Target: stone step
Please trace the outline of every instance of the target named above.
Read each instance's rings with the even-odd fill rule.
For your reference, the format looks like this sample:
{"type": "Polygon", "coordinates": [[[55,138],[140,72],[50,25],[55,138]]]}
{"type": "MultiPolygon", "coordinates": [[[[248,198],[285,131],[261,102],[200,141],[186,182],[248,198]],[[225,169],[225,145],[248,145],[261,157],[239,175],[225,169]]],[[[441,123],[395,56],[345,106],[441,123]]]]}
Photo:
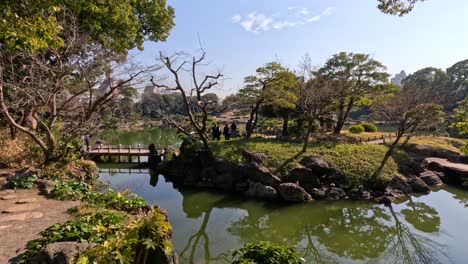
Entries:
{"type": "Polygon", "coordinates": [[[29,219],[36,219],[41,218],[44,214],[41,212],[34,211],[32,212],[26,212],[15,214],[1,214],[0,217],[0,223],[12,221],[23,221],[29,219]]]}

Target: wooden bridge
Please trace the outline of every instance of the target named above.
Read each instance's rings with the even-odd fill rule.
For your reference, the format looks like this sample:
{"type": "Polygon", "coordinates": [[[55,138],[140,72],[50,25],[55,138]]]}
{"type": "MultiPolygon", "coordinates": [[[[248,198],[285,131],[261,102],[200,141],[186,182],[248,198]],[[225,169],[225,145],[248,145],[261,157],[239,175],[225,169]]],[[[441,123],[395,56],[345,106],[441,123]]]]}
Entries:
{"type": "MultiPolygon", "coordinates": [[[[137,157],[138,163],[141,163],[141,157],[147,157],[151,154],[148,146],[139,144],[134,146],[128,145],[100,145],[93,145],[88,151],[84,151],[89,158],[94,158],[107,157],[107,161],[111,161],[113,157],[118,157],[118,161],[122,163],[122,157],[128,157],[128,162],[132,163],[132,157],[137,157]]],[[[161,146],[156,145],[156,153],[162,156],[167,153],[167,147],[176,147],[167,145],[161,146]]]]}

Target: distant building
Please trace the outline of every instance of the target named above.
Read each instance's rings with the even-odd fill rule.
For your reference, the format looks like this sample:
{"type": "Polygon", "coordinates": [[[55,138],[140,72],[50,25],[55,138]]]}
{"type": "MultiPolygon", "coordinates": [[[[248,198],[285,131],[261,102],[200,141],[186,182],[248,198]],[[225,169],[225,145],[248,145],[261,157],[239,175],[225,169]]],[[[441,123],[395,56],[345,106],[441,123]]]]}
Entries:
{"type": "Polygon", "coordinates": [[[406,72],[403,69],[401,72],[397,74],[392,78],[391,79],[391,83],[392,83],[400,87],[402,87],[402,83],[403,81],[407,76],[406,72]]]}

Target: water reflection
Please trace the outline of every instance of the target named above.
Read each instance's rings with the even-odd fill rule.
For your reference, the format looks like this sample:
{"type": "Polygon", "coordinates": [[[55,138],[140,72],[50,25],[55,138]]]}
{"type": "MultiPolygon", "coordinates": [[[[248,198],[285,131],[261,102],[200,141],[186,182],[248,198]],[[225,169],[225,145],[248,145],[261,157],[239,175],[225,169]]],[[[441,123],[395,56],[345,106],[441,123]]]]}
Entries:
{"type": "MultiPolygon", "coordinates": [[[[456,230],[452,230],[450,226],[441,227],[443,222],[439,210],[429,203],[431,196],[425,196],[391,207],[386,207],[369,203],[345,201],[335,202],[314,202],[310,204],[294,205],[274,205],[256,201],[248,201],[240,197],[188,189],[174,189],[172,185],[156,175],[149,173],[145,177],[134,174],[128,182],[124,180],[127,175],[119,174],[105,178],[126,187],[136,188],[135,192],[148,200],[153,200],[167,209],[176,234],[174,242],[183,263],[228,263],[231,249],[239,247],[244,243],[265,240],[278,243],[297,246],[298,250],[306,257],[308,263],[443,263],[452,262],[449,257],[455,256],[456,262],[468,255],[465,251],[449,252],[447,243],[459,243],[454,237],[459,237],[456,230]],[[138,183],[144,180],[146,187],[140,187],[138,183]]],[[[433,195],[439,199],[444,194],[444,205],[462,203],[466,206],[468,199],[468,193],[462,191],[458,192],[450,190],[450,194],[444,190],[433,195]]],[[[466,211],[460,212],[461,219],[466,219],[468,215],[466,211]]]]}

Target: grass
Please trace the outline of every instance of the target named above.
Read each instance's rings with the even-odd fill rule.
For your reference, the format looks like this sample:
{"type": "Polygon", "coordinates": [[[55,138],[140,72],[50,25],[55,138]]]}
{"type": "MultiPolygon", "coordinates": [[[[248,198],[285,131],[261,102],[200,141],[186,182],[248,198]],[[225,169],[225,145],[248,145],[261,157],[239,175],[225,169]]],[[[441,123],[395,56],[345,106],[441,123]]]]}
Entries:
{"type": "Polygon", "coordinates": [[[464,140],[454,138],[446,137],[439,137],[423,136],[419,136],[410,139],[409,144],[424,145],[430,145],[438,148],[445,149],[457,152],[461,152],[461,148],[467,144],[464,140]]]}
{"type": "MultiPolygon", "coordinates": [[[[385,146],[347,143],[323,143],[317,142],[310,145],[309,150],[305,153],[299,153],[302,149],[302,144],[298,143],[267,139],[252,139],[248,141],[244,139],[236,139],[231,141],[215,142],[211,143],[211,147],[215,155],[232,162],[242,162],[242,157],[241,152],[245,149],[251,152],[259,152],[264,153],[269,157],[263,164],[269,169],[281,177],[285,176],[289,170],[295,167],[300,167],[299,161],[305,156],[310,155],[322,155],[334,165],[345,173],[353,186],[363,185],[370,182],[373,174],[378,167],[387,149],[385,146]]],[[[398,174],[398,165],[392,157],[386,165],[381,176],[384,179],[388,179],[398,174]]]]}

